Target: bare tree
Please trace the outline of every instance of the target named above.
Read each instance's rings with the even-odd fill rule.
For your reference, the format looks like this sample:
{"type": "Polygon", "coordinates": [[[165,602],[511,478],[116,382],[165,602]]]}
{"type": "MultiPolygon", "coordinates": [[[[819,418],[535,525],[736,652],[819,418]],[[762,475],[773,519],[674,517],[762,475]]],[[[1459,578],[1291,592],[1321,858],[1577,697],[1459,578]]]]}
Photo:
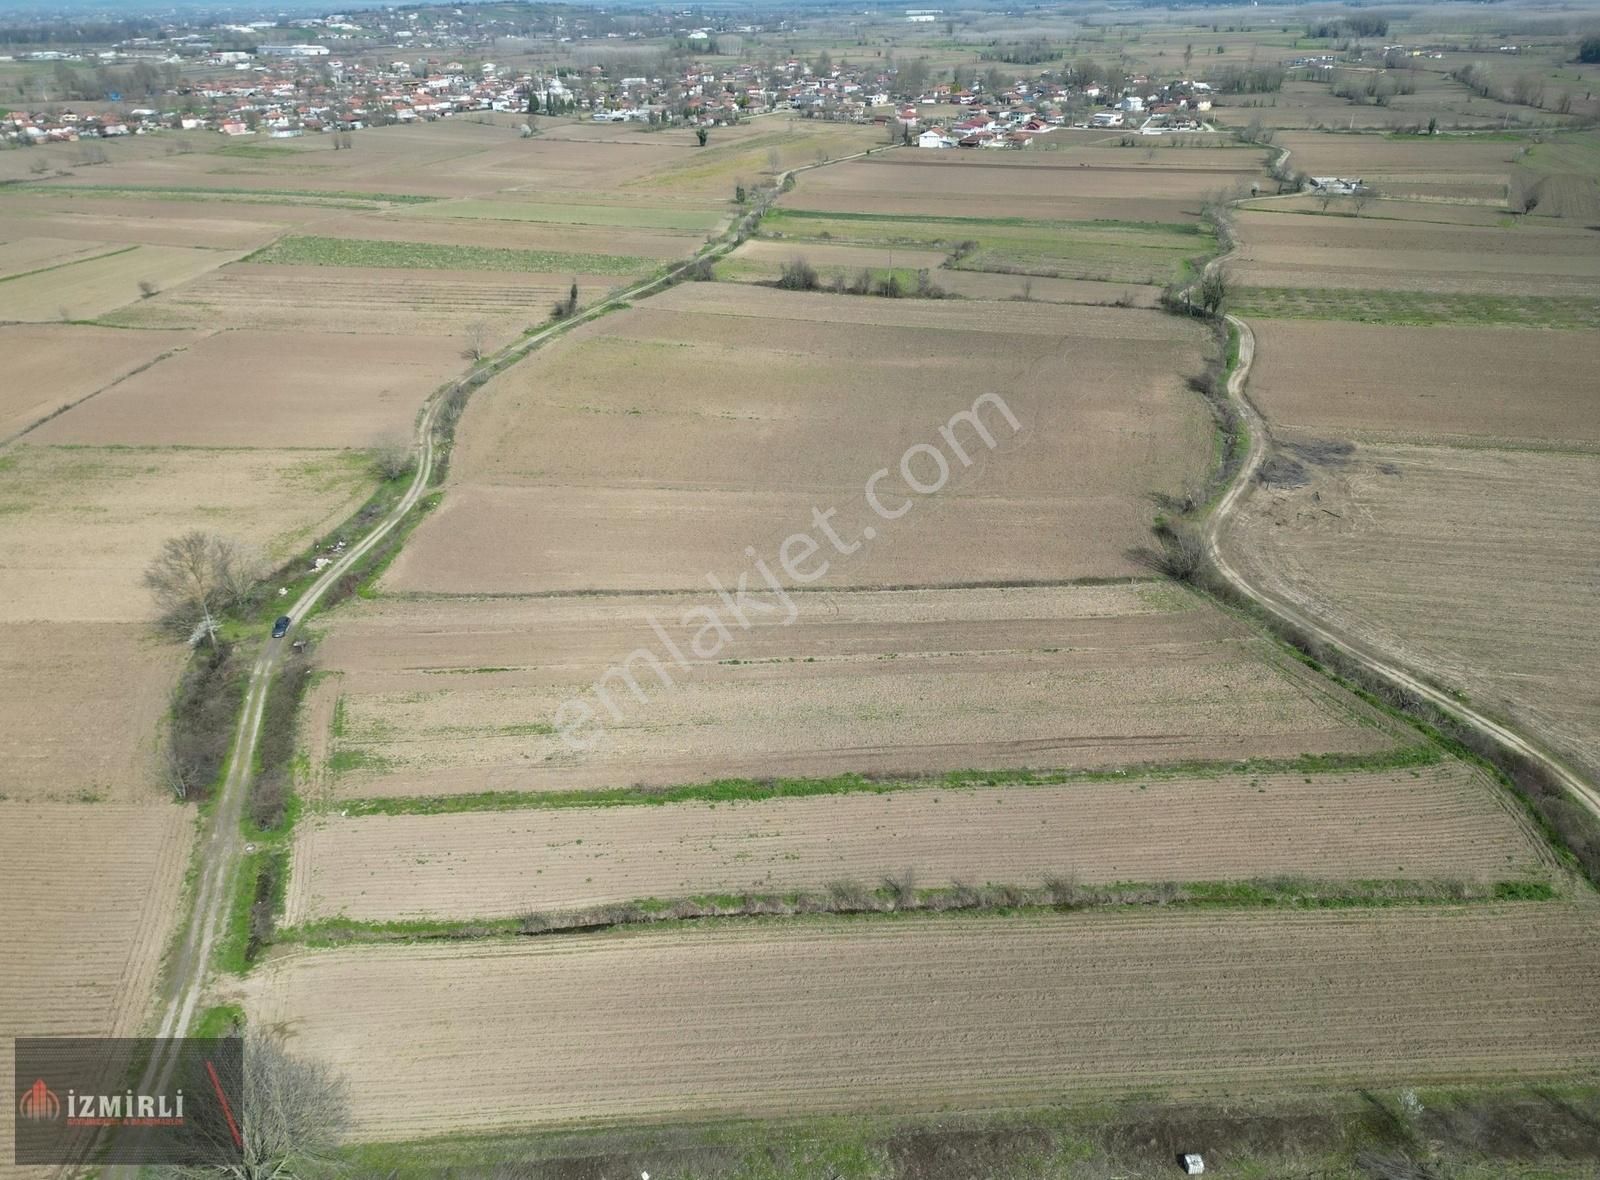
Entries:
{"type": "Polygon", "coordinates": [[[192,629],[192,643],[204,638],[215,644],[216,615],[243,600],[260,576],[260,563],[239,541],[194,529],[178,537],[169,539],[145,572],[144,580],[165,620],[174,625],[192,629]]]}
{"type": "Polygon", "coordinates": [[[159,289],[158,285],[154,281],[147,279],[138,281],[138,288],[142,297],[147,299],[158,293],[159,289]]]}
{"type": "Polygon", "coordinates": [[[196,1104],[199,1113],[188,1116],[184,1130],[197,1158],[213,1157],[219,1162],[172,1168],[169,1174],[187,1178],[235,1177],[239,1180],[285,1180],[337,1170],[336,1149],[349,1127],[349,1105],[346,1082],[326,1064],[292,1056],[276,1037],[247,1032],[242,1049],[242,1077],[223,1079],[224,1090],[239,1096],[227,1111],[215,1103],[196,1104]]]}
{"type": "Polygon", "coordinates": [[[1370,186],[1363,184],[1357,184],[1352,193],[1352,200],[1356,217],[1360,216],[1367,205],[1379,196],[1378,192],[1370,186]]]}
{"type": "Polygon", "coordinates": [[[489,330],[486,321],[478,320],[468,324],[465,329],[465,344],[462,354],[464,358],[475,362],[481,359],[484,353],[488,337],[489,330]]]}
{"type": "Polygon", "coordinates": [[[415,465],[415,456],[408,440],[399,434],[390,434],[380,438],[369,450],[373,468],[381,478],[387,481],[400,478],[410,473],[415,465]]]}
{"type": "Polygon", "coordinates": [[[1327,212],[1335,195],[1326,188],[1321,188],[1317,190],[1317,198],[1320,208],[1323,213],[1327,212]]]}
{"type": "Polygon", "coordinates": [[[782,166],[781,161],[781,154],[776,146],[768,149],[766,158],[768,172],[774,175],[778,174],[781,170],[782,166]]]}

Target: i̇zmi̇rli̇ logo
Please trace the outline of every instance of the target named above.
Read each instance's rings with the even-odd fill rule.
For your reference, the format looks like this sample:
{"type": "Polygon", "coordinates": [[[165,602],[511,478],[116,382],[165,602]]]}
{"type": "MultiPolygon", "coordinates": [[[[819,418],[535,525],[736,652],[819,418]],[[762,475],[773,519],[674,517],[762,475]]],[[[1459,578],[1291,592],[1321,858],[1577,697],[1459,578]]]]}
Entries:
{"type": "Polygon", "coordinates": [[[139,1094],[129,1091],[119,1094],[80,1094],[73,1090],[67,1090],[65,1111],[60,1097],[40,1078],[20,1094],[18,1101],[18,1117],[34,1122],[53,1121],[64,1116],[67,1126],[183,1126],[184,1100],[182,1089],[172,1096],[139,1094]]]}

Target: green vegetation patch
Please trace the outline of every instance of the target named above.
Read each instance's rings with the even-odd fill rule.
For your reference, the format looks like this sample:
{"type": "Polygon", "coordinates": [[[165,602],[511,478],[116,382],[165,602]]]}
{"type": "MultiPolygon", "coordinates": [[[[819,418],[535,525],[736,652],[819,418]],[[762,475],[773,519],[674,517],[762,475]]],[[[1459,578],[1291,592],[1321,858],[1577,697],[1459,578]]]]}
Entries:
{"type": "Polygon", "coordinates": [[[1035,221],[1013,217],[986,218],[945,216],[903,217],[879,214],[846,214],[780,210],[766,216],[761,226],[761,236],[786,240],[835,242],[883,247],[905,246],[949,252],[953,269],[1146,284],[1164,284],[1182,273],[1186,259],[1204,250],[1209,234],[1199,225],[1149,222],[1095,221],[1035,221]]]}
{"type": "Polygon", "coordinates": [[[867,792],[881,794],[906,790],[1007,785],[1037,786],[1236,775],[1332,773],[1412,768],[1438,763],[1442,756],[1436,745],[1419,743],[1376,754],[1307,755],[1295,758],[1148,764],[1095,770],[961,770],[921,779],[878,779],[856,774],[819,778],[726,779],[660,787],[626,787],[546,792],[495,791],[436,796],[385,797],[341,800],[338,809],[349,816],[443,814],[458,812],[670,804],[688,802],[742,802],[867,792]]]}
{"type": "Polygon", "coordinates": [[[1379,1176],[1447,1176],[1455,1180],[1592,1180],[1600,1146],[1592,1131],[1600,1094],[1592,1082],[1472,1087],[1299,1091],[1215,1100],[1144,1086],[1135,1094],[1079,1099],[1075,1105],[963,1114],[894,1115],[863,1113],[823,1117],[695,1123],[686,1119],[651,1127],[612,1126],[496,1134],[458,1134],[399,1144],[354,1143],[341,1151],[351,1173],[407,1180],[496,1172],[532,1177],[669,1175],[690,1180],[904,1180],[908,1177],[983,1177],[987,1180],[1081,1180],[1088,1177],[1175,1176],[1174,1145],[1203,1145],[1209,1172],[1259,1180],[1372,1180],[1379,1176]]]}
{"type": "Polygon", "coordinates": [[[1513,296],[1349,289],[1243,287],[1232,295],[1230,309],[1241,315],[1268,318],[1323,319],[1403,325],[1473,324],[1536,327],[1566,330],[1600,329],[1600,298],[1560,296],[1513,296]]]}
{"type": "Polygon", "coordinates": [[[305,236],[288,236],[247,257],[248,262],[293,265],[388,268],[583,273],[620,276],[647,273],[657,268],[656,260],[627,255],[583,254],[499,248],[305,236]]]}

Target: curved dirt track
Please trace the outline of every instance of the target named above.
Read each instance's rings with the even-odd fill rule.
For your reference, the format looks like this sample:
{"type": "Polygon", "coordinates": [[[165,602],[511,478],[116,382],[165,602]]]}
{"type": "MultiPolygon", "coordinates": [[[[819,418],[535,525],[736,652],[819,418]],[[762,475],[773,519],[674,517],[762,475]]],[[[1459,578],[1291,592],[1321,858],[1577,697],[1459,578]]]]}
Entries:
{"type": "MultiPolygon", "coordinates": [[[[1337,632],[1309,612],[1301,602],[1254,585],[1229,562],[1220,541],[1224,527],[1245,500],[1266,457],[1270,436],[1268,424],[1244,394],[1255,352],[1255,337],[1247,323],[1230,313],[1225,319],[1239,333],[1238,361],[1228,380],[1227,393],[1248,430],[1249,450],[1239,472],[1206,522],[1204,537],[1207,553],[1220,577],[1271,614],[1352,659],[1377,676],[1423,700],[1546,771],[1595,815],[1600,816],[1600,792],[1543,748],[1428,683],[1355,638],[1337,632]]],[[[1225,260],[1226,254],[1209,264],[1214,267],[1225,260]]]]}
{"type": "MultiPolygon", "coordinates": [[[[181,940],[173,949],[160,1002],[159,1037],[176,1038],[188,1035],[207,981],[212,950],[226,920],[238,861],[245,847],[241,819],[251,777],[266,700],[284,648],[330,588],[407,518],[429,489],[436,461],[438,416],[445,399],[461,383],[451,382],[431,396],[417,417],[415,442],[417,461],[412,481],[398,502],[371,530],[319,576],[285,612],[293,622],[288,637],[268,642],[251,668],[243,707],[235,731],[235,739],[217,803],[201,837],[201,866],[181,940]]],[[[671,288],[696,261],[721,258],[740,244],[732,233],[656,275],[613,294],[565,320],[558,321],[507,346],[477,372],[496,372],[519,360],[548,341],[634,300],[671,288]]],[[[799,166],[775,179],[779,187],[795,173],[868,156],[888,149],[875,148],[833,160],[799,166]]],[[[158,1056],[150,1062],[143,1080],[148,1084],[170,1068],[171,1062],[158,1056]]]]}

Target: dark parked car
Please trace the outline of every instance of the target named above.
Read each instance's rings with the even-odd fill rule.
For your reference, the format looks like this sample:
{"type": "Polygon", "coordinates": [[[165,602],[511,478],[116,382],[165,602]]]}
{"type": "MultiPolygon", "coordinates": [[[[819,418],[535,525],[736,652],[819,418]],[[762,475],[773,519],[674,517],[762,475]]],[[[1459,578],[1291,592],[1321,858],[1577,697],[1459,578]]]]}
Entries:
{"type": "Polygon", "coordinates": [[[292,618],[286,615],[278,618],[274,624],[271,634],[273,639],[284,637],[292,622],[292,618]]]}

